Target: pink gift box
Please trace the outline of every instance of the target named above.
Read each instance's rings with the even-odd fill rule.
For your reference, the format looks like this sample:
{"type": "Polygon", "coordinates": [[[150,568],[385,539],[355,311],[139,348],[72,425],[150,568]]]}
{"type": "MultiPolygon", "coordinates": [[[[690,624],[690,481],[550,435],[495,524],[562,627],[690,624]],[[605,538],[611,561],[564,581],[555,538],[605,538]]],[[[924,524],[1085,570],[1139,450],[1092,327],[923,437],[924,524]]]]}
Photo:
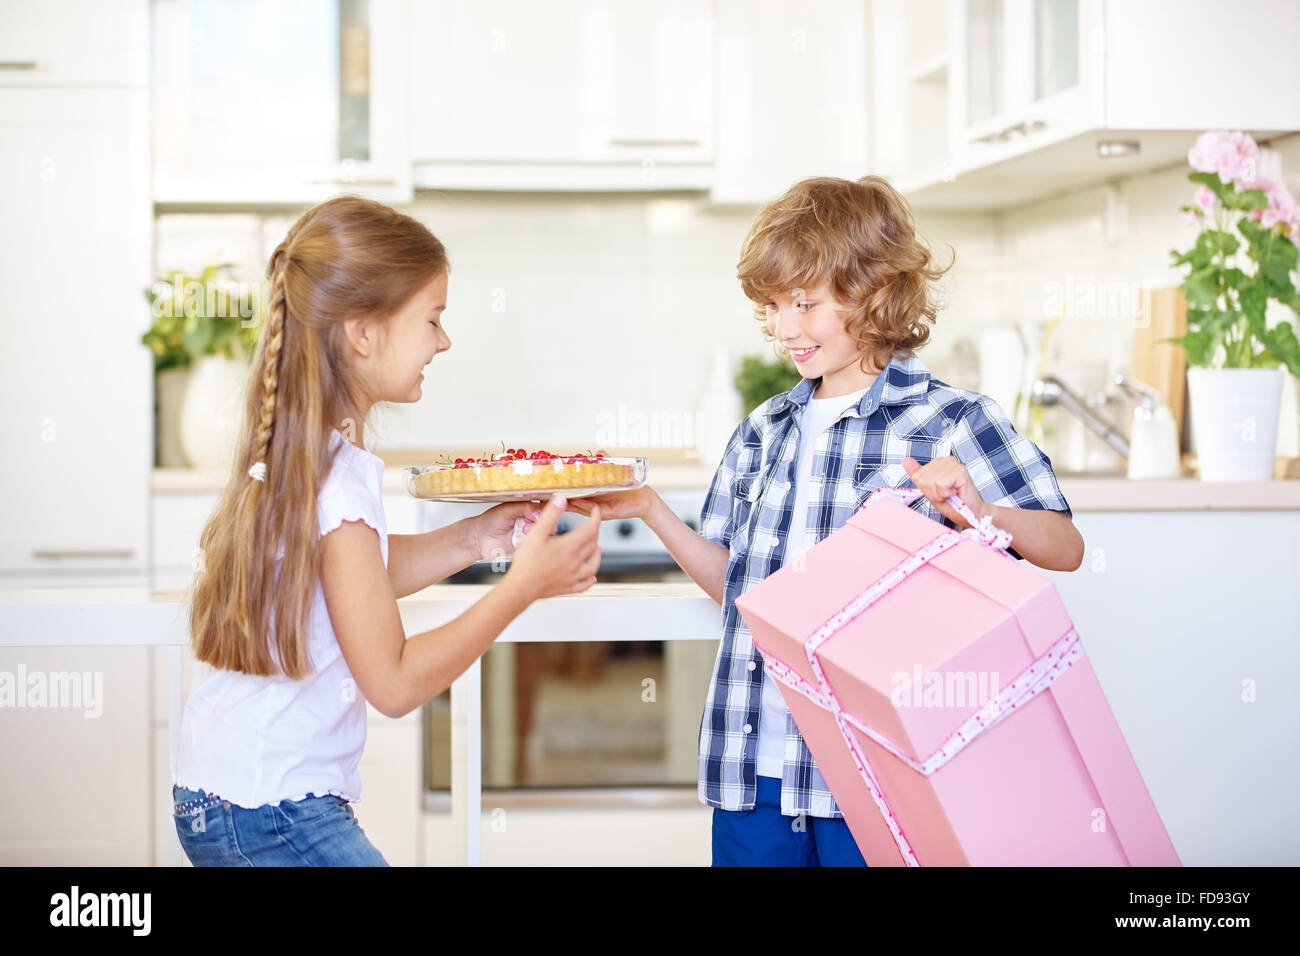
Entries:
{"type": "Polygon", "coordinates": [[[959,533],[911,509],[892,490],[875,493],[842,527],[735,600],[754,638],[868,865],[1181,865],[1054,585],[1003,550],[1009,537],[988,523],[959,533]]]}

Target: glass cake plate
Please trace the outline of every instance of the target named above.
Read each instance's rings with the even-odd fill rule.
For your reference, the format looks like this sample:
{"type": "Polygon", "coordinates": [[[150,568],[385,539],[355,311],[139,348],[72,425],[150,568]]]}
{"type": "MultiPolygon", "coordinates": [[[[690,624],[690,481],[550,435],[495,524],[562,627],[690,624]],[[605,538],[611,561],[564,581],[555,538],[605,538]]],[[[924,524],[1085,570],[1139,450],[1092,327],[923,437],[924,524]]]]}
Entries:
{"type": "MultiPolygon", "coordinates": [[[[633,469],[632,479],[625,484],[596,486],[564,487],[560,486],[528,488],[505,491],[492,491],[434,494],[422,492],[418,489],[417,477],[422,473],[449,470],[454,470],[454,466],[416,466],[403,469],[405,487],[411,496],[424,500],[455,502],[504,502],[542,500],[561,494],[566,498],[583,497],[613,492],[626,491],[641,487],[646,482],[648,459],[643,457],[606,458],[602,459],[600,463],[630,465],[633,469]]],[[[553,469],[553,465],[531,462],[535,475],[553,469]]],[[[487,467],[511,468],[523,462],[487,467]]]]}

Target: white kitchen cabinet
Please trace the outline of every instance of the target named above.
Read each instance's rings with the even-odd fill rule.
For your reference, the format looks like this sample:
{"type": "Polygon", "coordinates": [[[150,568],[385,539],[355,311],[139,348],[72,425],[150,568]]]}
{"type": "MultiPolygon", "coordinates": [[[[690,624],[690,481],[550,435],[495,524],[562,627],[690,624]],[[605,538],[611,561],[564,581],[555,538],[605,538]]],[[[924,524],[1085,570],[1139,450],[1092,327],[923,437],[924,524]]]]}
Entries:
{"type": "Polygon", "coordinates": [[[1102,64],[1105,0],[954,0],[949,4],[951,45],[950,132],[954,146],[954,164],[960,168],[982,165],[994,158],[1106,125],[1102,64]]]}
{"type": "Polygon", "coordinates": [[[874,167],[895,181],[916,208],[988,211],[1023,203],[1047,194],[1182,162],[1199,131],[1217,128],[1244,129],[1265,140],[1278,131],[1300,129],[1300,101],[1284,92],[1300,84],[1300,62],[1288,52],[1289,39],[1300,30],[1300,5],[1284,0],[1243,0],[1229,17],[1215,0],[1192,0],[1176,5],[1150,0],[872,0],[873,102],[899,103],[876,110],[871,127],[874,167]],[[1225,51],[1250,49],[1250,69],[1214,69],[1212,63],[1225,51]],[[1137,153],[1103,158],[1097,141],[1111,139],[1137,142],[1137,153]]]}
{"type": "Polygon", "coordinates": [[[856,179],[868,173],[867,4],[862,0],[789,3],[716,0],[717,147],[712,198],[718,202],[765,202],[780,195],[796,181],[811,176],[837,176],[856,179]]]}
{"type": "Polygon", "coordinates": [[[315,203],[342,192],[357,193],[394,204],[411,200],[408,34],[410,22],[409,0],[350,0],[305,4],[262,3],[251,0],[154,0],[154,201],[161,203],[315,203]]]}
{"type": "Polygon", "coordinates": [[[147,568],[149,479],[152,462],[152,356],[138,340],[151,321],[142,292],[151,279],[148,91],[144,88],[0,88],[0,202],[6,217],[0,268],[0,325],[5,341],[5,368],[0,380],[0,444],[7,462],[0,474],[0,499],[7,503],[0,525],[0,573],[30,576],[143,574],[147,568]]]}
{"type": "Polygon", "coordinates": [[[60,694],[24,698],[25,706],[0,707],[0,808],[0,866],[145,866],[151,862],[150,736],[149,729],[149,648],[140,647],[0,647],[0,671],[13,674],[16,686],[61,688],[60,694]]]}
{"type": "Polygon", "coordinates": [[[149,35],[149,0],[6,0],[0,7],[0,87],[146,87],[149,81],[148,39],[149,35]]]}
{"type": "Polygon", "coordinates": [[[413,83],[413,151],[418,185],[433,188],[533,189],[650,188],[707,187],[712,156],[713,20],[710,0],[668,0],[652,4],[616,4],[594,0],[554,0],[543,5],[521,0],[434,0],[414,5],[410,36],[413,83]]]}

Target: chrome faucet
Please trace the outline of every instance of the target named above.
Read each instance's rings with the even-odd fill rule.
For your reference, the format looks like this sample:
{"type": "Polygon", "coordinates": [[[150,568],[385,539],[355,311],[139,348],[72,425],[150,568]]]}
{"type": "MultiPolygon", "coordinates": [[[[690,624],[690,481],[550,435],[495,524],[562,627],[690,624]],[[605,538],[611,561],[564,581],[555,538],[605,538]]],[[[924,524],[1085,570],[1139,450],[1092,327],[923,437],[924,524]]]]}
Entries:
{"type": "Polygon", "coordinates": [[[1092,412],[1084,401],[1057,378],[1049,375],[1035,381],[1032,387],[1032,401],[1046,407],[1062,405],[1123,458],[1128,460],[1130,448],[1128,440],[1110,424],[1092,412]]]}

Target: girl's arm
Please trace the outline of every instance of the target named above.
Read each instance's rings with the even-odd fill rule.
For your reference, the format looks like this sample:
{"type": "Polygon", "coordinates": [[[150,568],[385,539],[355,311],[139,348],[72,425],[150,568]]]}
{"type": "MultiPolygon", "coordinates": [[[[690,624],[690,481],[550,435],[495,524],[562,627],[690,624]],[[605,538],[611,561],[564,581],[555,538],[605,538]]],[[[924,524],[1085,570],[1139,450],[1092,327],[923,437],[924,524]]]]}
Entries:
{"type": "Polygon", "coordinates": [[[389,534],[388,574],[395,597],[402,598],[440,581],[461,570],[478,559],[464,521],[460,521],[422,534],[389,534]]]}
{"type": "Polygon", "coordinates": [[[513,536],[516,519],[524,518],[526,531],[539,516],[539,504],[532,502],[502,503],[484,512],[423,534],[389,536],[388,574],[396,597],[401,598],[438,582],[476,561],[508,556],[514,552],[513,536]]]}
{"type": "Polygon", "coordinates": [[[406,638],[391,580],[382,558],[377,531],[361,521],[345,521],[322,538],[321,585],[333,629],[355,682],[371,705],[388,717],[399,718],[441,693],[484,652],[512,620],[537,598],[576,593],[592,586],[601,556],[595,541],[599,520],[560,537],[553,533],[564,505],[554,498],[542,510],[540,518],[515,551],[511,566],[502,580],[460,616],[441,626],[406,638]]]}

